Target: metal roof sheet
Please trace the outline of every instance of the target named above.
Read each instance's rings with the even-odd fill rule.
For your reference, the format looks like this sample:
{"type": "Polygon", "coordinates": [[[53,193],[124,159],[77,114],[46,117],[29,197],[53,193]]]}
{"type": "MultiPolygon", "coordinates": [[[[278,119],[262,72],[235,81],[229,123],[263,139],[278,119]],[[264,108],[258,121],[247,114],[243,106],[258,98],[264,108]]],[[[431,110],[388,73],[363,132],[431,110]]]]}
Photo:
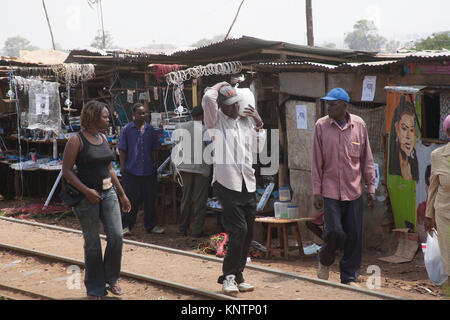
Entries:
{"type": "MultiPolygon", "coordinates": [[[[343,62],[370,61],[379,60],[374,53],[341,49],[334,49],[304,46],[278,41],[265,40],[252,37],[243,36],[237,39],[229,39],[198,48],[176,51],[170,54],[153,54],[142,51],[118,50],[105,50],[109,57],[114,57],[123,63],[157,63],[168,62],[172,63],[176,62],[184,64],[194,64],[238,60],[248,64],[267,61],[273,61],[279,59],[281,55],[287,57],[291,60],[298,60],[338,64],[343,62]]],[[[75,50],[71,52],[66,62],[80,62],[78,57],[83,56],[85,61],[91,57],[103,55],[101,52],[94,52],[91,50],[82,49],[84,50],[75,50]]]]}

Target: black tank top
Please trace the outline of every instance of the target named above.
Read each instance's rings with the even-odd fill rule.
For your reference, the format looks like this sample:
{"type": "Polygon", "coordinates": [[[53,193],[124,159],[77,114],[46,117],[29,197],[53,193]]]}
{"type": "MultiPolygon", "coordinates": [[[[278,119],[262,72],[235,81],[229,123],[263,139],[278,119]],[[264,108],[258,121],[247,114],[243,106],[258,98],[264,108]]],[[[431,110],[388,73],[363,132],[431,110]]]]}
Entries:
{"type": "Polygon", "coordinates": [[[97,190],[102,190],[104,179],[110,178],[109,164],[116,159],[113,152],[110,148],[106,140],[102,137],[103,143],[99,145],[95,145],[89,142],[85,136],[80,131],[79,135],[83,142],[83,146],[76,159],[77,173],[77,177],[88,187],[97,190]]]}

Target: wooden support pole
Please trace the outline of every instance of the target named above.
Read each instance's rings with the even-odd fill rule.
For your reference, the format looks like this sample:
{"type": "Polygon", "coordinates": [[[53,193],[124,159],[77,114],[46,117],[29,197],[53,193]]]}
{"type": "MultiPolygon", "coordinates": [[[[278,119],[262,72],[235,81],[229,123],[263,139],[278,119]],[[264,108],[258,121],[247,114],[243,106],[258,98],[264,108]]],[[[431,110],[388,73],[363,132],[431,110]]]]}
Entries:
{"type": "Polygon", "coordinates": [[[309,46],[313,47],[314,45],[313,23],[312,6],[312,0],[306,0],[306,11],[307,31],[307,38],[308,46],[309,46]]]}
{"type": "Polygon", "coordinates": [[[42,2],[46,17],[50,33],[51,37],[53,50],[56,50],[54,39],[54,38],[51,26],[49,19],[48,13],[46,7],[45,2],[46,1],[42,0],[42,2]]]}

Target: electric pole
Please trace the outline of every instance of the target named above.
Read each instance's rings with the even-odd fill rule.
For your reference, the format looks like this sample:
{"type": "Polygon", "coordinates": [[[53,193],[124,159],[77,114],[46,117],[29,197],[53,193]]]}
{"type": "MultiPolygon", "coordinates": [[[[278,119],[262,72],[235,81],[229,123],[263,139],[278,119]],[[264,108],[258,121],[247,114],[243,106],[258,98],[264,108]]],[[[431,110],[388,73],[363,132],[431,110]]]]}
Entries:
{"type": "Polygon", "coordinates": [[[232,28],[236,21],[242,6],[245,0],[241,0],[243,1],[241,2],[237,12],[231,25],[224,39],[225,40],[227,40],[232,28]]]}
{"type": "Polygon", "coordinates": [[[314,46],[314,41],[313,24],[312,5],[312,0],[306,0],[306,12],[307,32],[307,38],[308,46],[314,46]]]}
{"type": "Polygon", "coordinates": [[[56,50],[53,34],[49,18],[48,14],[44,0],[42,0],[42,2],[46,17],[50,33],[51,37],[53,50],[56,50]]]}

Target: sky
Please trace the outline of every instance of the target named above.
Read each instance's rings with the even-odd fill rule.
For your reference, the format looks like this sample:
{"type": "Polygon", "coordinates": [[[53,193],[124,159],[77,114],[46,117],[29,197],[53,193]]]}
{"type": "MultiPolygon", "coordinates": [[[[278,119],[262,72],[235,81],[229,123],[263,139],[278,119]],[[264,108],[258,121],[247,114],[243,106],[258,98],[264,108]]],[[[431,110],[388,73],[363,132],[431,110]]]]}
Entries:
{"type": "MultiPolygon", "coordinates": [[[[104,25],[106,30],[113,35],[114,44],[119,48],[136,49],[155,43],[173,44],[177,47],[186,47],[201,39],[227,33],[242,0],[102,0],[104,25]]],[[[375,1],[355,0],[312,0],[315,44],[319,46],[325,43],[335,43],[338,48],[344,48],[345,34],[353,31],[353,26],[358,20],[367,19],[373,20],[378,28],[380,34],[390,40],[408,41],[426,37],[434,32],[450,30],[450,0],[379,0],[375,1]]],[[[231,37],[250,36],[268,40],[276,40],[303,45],[307,44],[306,33],[305,0],[245,0],[237,20],[231,31],[231,37]]],[[[100,27],[98,10],[90,7],[87,0],[45,0],[56,43],[66,50],[89,47],[100,27]]],[[[8,37],[19,36],[26,38],[34,45],[43,48],[51,48],[51,40],[41,0],[21,0],[7,1],[2,2],[2,19],[0,19],[0,49],[8,37]]]]}

